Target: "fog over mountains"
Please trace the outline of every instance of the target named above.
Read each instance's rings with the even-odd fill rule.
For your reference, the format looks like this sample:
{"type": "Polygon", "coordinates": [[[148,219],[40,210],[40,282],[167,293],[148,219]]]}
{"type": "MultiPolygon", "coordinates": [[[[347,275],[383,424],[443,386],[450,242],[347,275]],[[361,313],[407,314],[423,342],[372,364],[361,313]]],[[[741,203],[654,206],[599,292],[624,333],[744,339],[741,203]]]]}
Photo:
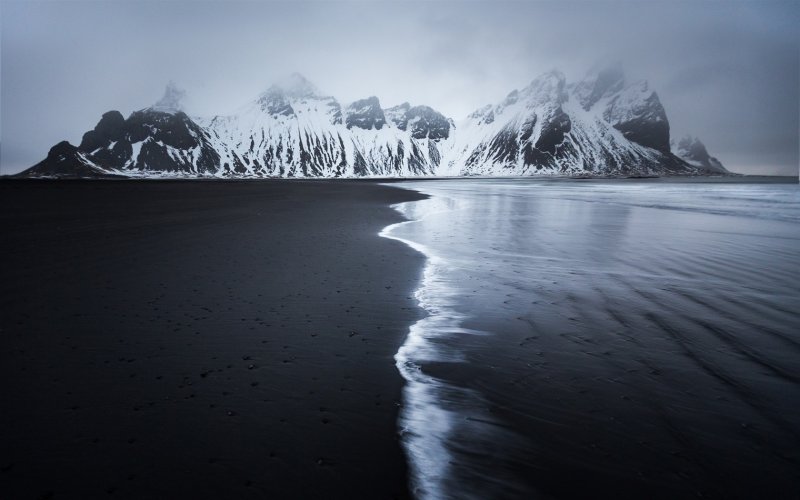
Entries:
{"type": "Polygon", "coordinates": [[[126,119],[118,110],[105,113],[92,131],[86,132],[77,147],[65,141],[53,146],[45,159],[18,175],[28,177],[221,177],[244,178],[465,176],[470,175],[508,176],[549,175],[612,176],[724,174],[728,172],[695,137],[671,142],[669,120],[656,92],[644,81],[629,81],[619,65],[593,68],[579,81],[569,83],[557,69],[536,77],[527,87],[512,91],[501,102],[484,106],[458,122],[438,112],[434,103],[407,103],[384,109],[375,95],[344,105],[297,73],[273,85],[232,114],[192,118],[182,109],[183,92],[171,82],[162,98],[152,106],[132,113],[126,119]]]}
{"type": "Polygon", "coordinates": [[[407,101],[411,107],[424,104],[454,120],[459,133],[462,119],[487,104],[498,105],[512,89],[525,89],[534,78],[556,67],[566,76],[567,84],[576,84],[595,63],[622,61],[628,81],[646,79],[667,111],[672,141],[687,135],[698,136],[714,155],[732,172],[760,175],[798,175],[799,44],[800,4],[793,0],[732,0],[724,2],[687,2],[548,0],[525,2],[509,0],[449,0],[401,2],[366,1],[221,2],[119,0],[112,2],[3,2],[0,23],[3,32],[0,113],[2,149],[0,175],[16,174],[42,160],[51,147],[64,139],[79,146],[82,133],[94,127],[105,112],[118,109],[124,117],[156,103],[170,79],[187,90],[184,109],[191,118],[229,114],[296,70],[343,106],[376,95],[388,123],[388,109],[407,101]]]}

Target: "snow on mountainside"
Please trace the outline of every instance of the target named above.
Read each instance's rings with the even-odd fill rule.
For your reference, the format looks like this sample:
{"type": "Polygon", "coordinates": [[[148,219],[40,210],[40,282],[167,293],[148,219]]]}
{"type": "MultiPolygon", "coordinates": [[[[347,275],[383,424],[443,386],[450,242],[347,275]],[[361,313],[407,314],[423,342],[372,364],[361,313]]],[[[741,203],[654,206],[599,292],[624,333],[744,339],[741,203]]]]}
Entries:
{"type": "Polygon", "coordinates": [[[59,143],[43,161],[19,175],[28,177],[121,175],[135,177],[332,177],[474,175],[655,175],[667,174],[686,175],[721,172],[714,164],[689,156],[687,162],[670,152],[669,123],[656,93],[644,82],[627,82],[619,66],[592,70],[583,80],[569,85],[560,71],[547,72],[523,89],[512,91],[502,102],[479,109],[458,125],[429,106],[405,104],[384,109],[375,95],[343,106],[333,97],[325,95],[298,73],[277,83],[232,114],[192,119],[181,110],[184,93],[171,83],[160,100],[151,107],[132,113],[126,120],[117,110],[105,113],[95,128],[85,134],[79,147],[59,143]]]}
{"type": "Polygon", "coordinates": [[[379,101],[375,96],[351,103],[345,110],[335,98],[323,95],[300,75],[294,75],[287,83],[272,86],[255,100],[231,115],[214,117],[209,120],[198,119],[199,123],[209,132],[214,149],[219,152],[221,158],[218,173],[245,176],[309,177],[399,176],[433,175],[438,164],[438,151],[435,143],[442,138],[440,133],[430,139],[387,122],[379,101]]]}
{"type": "Polygon", "coordinates": [[[152,107],[132,113],[127,120],[117,111],[111,111],[104,114],[94,129],[85,133],[79,146],[74,146],[64,141],[53,147],[45,160],[18,175],[26,177],[100,177],[104,175],[130,177],[172,177],[206,175],[216,173],[219,163],[219,156],[208,141],[207,133],[184,113],[157,111],[152,107]],[[92,172],[87,174],[86,167],[92,168],[92,172]]]}
{"type": "Polygon", "coordinates": [[[45,160],[19,175],[36,177],[71,179],[86,178],[105,178],[111,175],[85,153],[66,141],[62,141],[51,148],[45,160]]]}
{"type": "Polygon", "coordinates": [[[650,90],[645,82],[627,83],[619,67],[590,71],[582,81],[568,85],[562,72],[552,71],[539,77],[524,89],[512,91],[501,103],[484,107],[473,113],[460,126],[445,161],[447,174],[516,175],[556,174],[631,175],[690,174],[703,173],[702,169],[686,164],[669,151],[669,126],[665,112],[656,93],[650,90]]]}
{"type": "Polygon", "coordinates": [[[704,144],[698,138],[690,136],[685,136],[675,144],[673,150],[676,155],[691,165],[705,169],[714,173],[725,174],[730,173],[722,164],[718,159],[709,155],[704,144]]]}

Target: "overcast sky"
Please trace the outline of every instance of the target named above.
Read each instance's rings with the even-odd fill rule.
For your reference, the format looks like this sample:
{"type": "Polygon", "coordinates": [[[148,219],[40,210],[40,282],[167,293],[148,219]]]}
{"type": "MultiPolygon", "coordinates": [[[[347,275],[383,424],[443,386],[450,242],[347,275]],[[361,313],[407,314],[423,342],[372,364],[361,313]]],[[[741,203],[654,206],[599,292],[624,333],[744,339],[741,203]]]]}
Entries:
{"type": "Polygon", "coordinates": [[[232,111],[290,72],[298,71],[342,103],[376,94],[385,108],[405,101],[431,105],[457,121],[478,107],[501,100],[510,91],[524,86],[540,73],[557,67],[573,82],[598,61],[621,61],[630,78],[646,78],[657,91],[666,109],[674,136],[696,134],[730,170],[746,173],[797,174],[800,103],[800,2],[667,1],[427,1],[291,2],[94,0],[72,1],[1,0],[0,13],[2,39],[0,121],[2,174],[15,173],[43,159],[52,145],[65,139],[77,145],[84,131],[92,129],[103,112],[116,108],[126,115],[155,103],[170,79],[188,91],[186,106],[190,115],[214,115],[232,111]]]}

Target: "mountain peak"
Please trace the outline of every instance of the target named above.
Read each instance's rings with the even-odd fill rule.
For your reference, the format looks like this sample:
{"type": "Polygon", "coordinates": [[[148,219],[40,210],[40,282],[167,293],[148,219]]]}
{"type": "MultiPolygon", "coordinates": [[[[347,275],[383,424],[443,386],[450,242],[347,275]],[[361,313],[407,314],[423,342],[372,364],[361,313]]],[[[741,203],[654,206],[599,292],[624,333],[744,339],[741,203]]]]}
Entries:
{"type": "Polygon", "coordinates": [[[381,129],[386,123],[385,115],[376,96],[371,96],[367,98],[355,101],[348,106],[346,112],[346,125],[348,129],[355,127],[368,130],[373,128],[377,130],[381,129]]]}
{"type": "Polygon", "coordinates": [[[564,73],[557,69],[552,69],[539,75],[531,81],[531,82],[522,92],[532,89],[540,88],[546,86],[555,86],[564,85],[566,79],[564,73]]]}
{"type": "Polygon", "coordinates": [[[621,61],[612,61],[594,64],[586,73],[584,77],[584,81],[588,80],[593,81],[600,79],[601,80],[606,80],[613,83],[622,80],[624,80],[625,76],[623,65],[621,61]]]}
{"type": "Polygon", "coordinates": [[[520,95],[530,98],[537,102],[543,102],[547,101],[560,104],[567,100],[567,95],[565,91],[565,75],[559,70],[554,69],[540,75],[536,78],[525,88],[519,93],[513,92],[506,98],[506,102],[512,101],[515,102],[520,95]]]}
{"type": "Polygon", "coordinates": [[[675,154],[692,165],[704,168],[714,173],[727,173],[727,170],[717,158],[710,156],[704,144],[696,137],[690,135],[686,135],[675,144],[673,142],[673,150],[675,154]]]}
{"type": "Polygon", "coordinates": [[[622,65],[619,61],[613,63],[604,65],[598,64],[588,71],[584,77],[575,87],[575,93],[584,109],[588,110],[596,103],[600,100],[622,90],[625,84],[625,77],[622,65]]]}
{"type": "Polygon", "coordinates": [[[407,123],[407,114],[411,106],[409,102],[403,102],[402,104],[388,108],[383,110],[386,120],[392,123],[400,129],[405,130],[407,123]]]}
{"type": "Polygon", "coordinates": [[[186,94],[185,90],[181,89],[171,80],[166,86],[164,94],[160,100],[150,107],[151,110],[170,113],[175,113],[183,110],[182,102],[186,94]]]}
{"type": "Polygon", "coordinates": [[[271,89],[279,91],[289,97],[296,98],[304,98],[317,96],[319,95],[319,91],[316,86],[299,73],[295,72],[277,81],[271,88],[271,89]]]}
{"type": "Polygon", "coordinates": [[[538,81],[547,80],[549,79],[558,81],[565,80],[565,76],[563,72],[557,68],[553,68],[541,74],[533,80],[534,82],[538,81]]]}
{"type": "Polygon", "coordinates": [[[690,134],[687,134],[677,141],[677,147],[681,149],[688,149],[695,146],[705,148],[704,144],[697,137],[690,134]]]}

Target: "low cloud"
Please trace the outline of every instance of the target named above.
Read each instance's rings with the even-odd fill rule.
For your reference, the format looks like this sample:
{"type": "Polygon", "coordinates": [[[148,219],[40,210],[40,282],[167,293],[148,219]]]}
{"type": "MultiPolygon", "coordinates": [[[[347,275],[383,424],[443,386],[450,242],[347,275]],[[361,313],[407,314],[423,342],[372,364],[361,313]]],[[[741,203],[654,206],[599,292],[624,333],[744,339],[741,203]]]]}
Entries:
{"type": "Polygon", "coordinates": [[[231,112],[286,74],[299,70],[324,91],[346,102],[376,94],[385,107],[405,101],[432,106],[457,120],[482,105],[498,101],[542,72],[559,67],[573,81],[599,61],[621,60],[631,78],[647,78],[665,103],[675,136],[689,133],[700,136],[713,154],[734,171],[797,174],[800,91],[798,32],[800,5],[796,2],[608,2],[604,1],[526,2],[209,2],[86,1],[44,2],[26,0],[2,3],[1,115],[2,123],[2,173],[14,173],[42,159],[51,145],[66,139],[76,144],[106,110],[117,109],[126,114],[153,104],[171,79],[188,91],[186,103],[191,114],[206,115],[231,112]]]}

